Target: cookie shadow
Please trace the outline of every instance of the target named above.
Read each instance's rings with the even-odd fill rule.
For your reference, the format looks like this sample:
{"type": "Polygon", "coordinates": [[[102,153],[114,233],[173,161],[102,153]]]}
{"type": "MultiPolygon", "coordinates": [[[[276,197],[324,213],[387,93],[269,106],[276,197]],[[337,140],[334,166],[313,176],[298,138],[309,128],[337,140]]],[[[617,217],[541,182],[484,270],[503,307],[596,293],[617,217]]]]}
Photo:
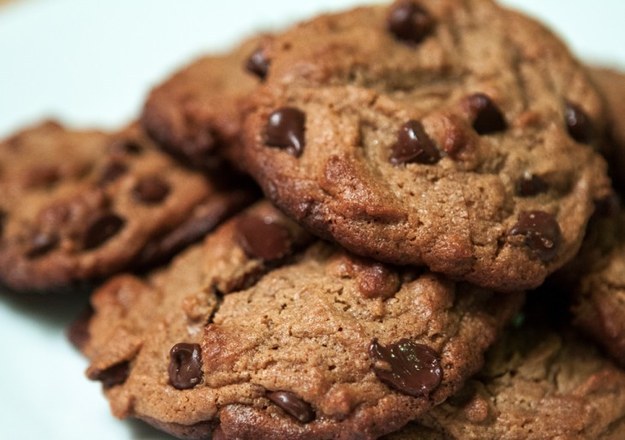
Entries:
{"type": "Polygon", "coordinates": [[[126,423],[131,433],[132,438],[135,440],[174,440],[177,438],[160,431],[148,424],[139,420],[132,420],[127,420],[126,423]]]}
{"type": "Polygon", "coordinates": [[[68,325],[72,323],[87,306],[92,289],[87,288],[83,288],[71,291],[56,292],[50,293],[25,293],[12,291],[0,285],[0,304],[4,304],[10,312],[26,316],[41,325],[52,328],[56,330],[66,329],[68,325]]]}

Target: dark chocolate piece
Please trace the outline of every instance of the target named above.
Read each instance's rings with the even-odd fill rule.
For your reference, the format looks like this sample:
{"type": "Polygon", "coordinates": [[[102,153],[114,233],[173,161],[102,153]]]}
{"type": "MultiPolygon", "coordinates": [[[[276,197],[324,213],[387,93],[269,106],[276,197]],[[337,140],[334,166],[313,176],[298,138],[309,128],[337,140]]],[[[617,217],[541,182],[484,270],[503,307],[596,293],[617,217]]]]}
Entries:
{"type": "Polygon", "coordinates": [[[562,238],[560,227],[553,215],[542,211],[520,212],[518,221],[513,227],[510,232],[511,235],[524,235],[526,245],[544,262],[549,262],[557,255],[562,238]]]}
{"type": "Polygon", "coordinates": [[[201,348],[199,344],[179,343],[172,347],[170,351],[170,362],[168,370],[170,382],[173,387],[180,390],[194,388],[202,379],[203,375],[202,371],[201,348]]]}
{"type": "Polygon", "coordinates": [[[418,121],[410,120],[401,127],[398,133],[397,142],[392,146],[389,161],[395,165],[414,162],[424,164],[433,164],[439,161],[441,156],[438,150],[425,131],[423,125],[418,121]]]}
{"type": "Polygon", "coordinates": [[[256,216],[247,215],[240,218],[237,224],[238,242],[248,256],[262,259],[266,261],[273,261],[284,257],[290,253],[292,246],[292,238],[288,229],[279,223],[271,222],[256,216]]]}
{"type": "Polygon", "coordinates": [[[306,119],[305,115],[301,110],[291,107],[283,107],[274,111],[269,117],[266,129],[266,141],[267,145],[284,149],[294,156],[299,157],[302,153],[305,146],[305,123],[306,119]]]}
{"type": "Polygon", "coordinates": [[[390,11],[387,20],[387,25],[389,30],[397,39],[411,43],[419,43],[432,32],[434,25],[434,20],[424,8],[409,0],[397,3],[390,11]]]}
{"type": "Polygon", "coordinates": [[[267,394],[267,398],[273,402],[287,413],[298,420],[302,423],[308,423],[314,420],[315,414],[310,404],[304,401],[292,392],[284,391],[275,391],[267,394]]]}
{"type": "Polygon", "coordinates": [[[378,379],[400,392],[416,397],[427,397],[441,382],[443,373],[438,356],[431,348],[425,345],[416,343],[411,340],[404,338],[397,342],[384,347],[374,339],[371,343],[369,349],[370,356],[374,362],[372,368],[378,379]]]}

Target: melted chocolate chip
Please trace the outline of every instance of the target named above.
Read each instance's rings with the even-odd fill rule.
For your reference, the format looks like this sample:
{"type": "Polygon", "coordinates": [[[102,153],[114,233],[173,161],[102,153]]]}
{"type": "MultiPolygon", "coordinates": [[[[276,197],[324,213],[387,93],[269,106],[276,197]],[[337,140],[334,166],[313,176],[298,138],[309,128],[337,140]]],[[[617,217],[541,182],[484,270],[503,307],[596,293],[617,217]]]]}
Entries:
{"type": "Polygon", "coordinates": [[[104,167],[100,173],[100,176],[98,180],[98,186],[105,186],[115,181],[124,174],[128,171],[128,167],[124,163],[117,161],[109,161],[104,167]]]}
{"type": "Polygon", "coordinates": [[[250,56],[245,63],[245,67],[247,71],[255,75],[262,80],[266,78],[270,64],[270,60],[266,57],[264,52],[261,48],[257,48],[250,56]]]}
{"type": "Polygon", "coordinates": [[[201,349],[198,344],[182,343],[178,343],[171,348],[170,353],[170,362],[168,370],[170,382],[173,387],[180,390],[193,388],[201,381],[203,375],[202,370],[201,349]]]}
{"type": "Polygon", "coordinates": [[[128,361],[124,361],[98,372],[90,377],[92,380],[96,380],[101,382],[104,388],[108,389],[114,386],[119,385],[124,383],[128,377],[130,370],[130,365],[128,361]]]}
{"type": "Polygon", "coordinates": [[[434,21],[427,11],[410,0],[399,2],[393,6],[389,13],[387,20],[388,29],[396,38],[405,42],[414,43],[419,43],[430,34],[434,26],[434,21]]]}
{"type": "Polygon", "coordinates": [[[416,343],[408,339],[403,339],[384,348],[374,338],[369,347],[369,353],[374,363],[372,368],[378,379],[400,392],[416,397],[427,397],[441,382],[443,373],[438,356],[431,348],[425,345],[416,343]]]}
{"type": "Polygon", "coordinates": [[[531,197],[544,192],[548,190],[548,186],[546,182],[540,177],[532,173],[526,172],[517,182],[516,187],[516,191],[519,196],[524,197],[531,197]]]}
{"type": "Polygon", "coordinates": [[[277,405],[287,413],[302,423],[308,423],[315,419],[315,414],[310,404],[304,401],[292,392],[284,391],[275,391],[267,394],[267,398],[277,405]]]}
{"type": "Polygon", "coordinates": [[[59,239],[57,235],[48,233],[36,233],[32,238],[28,248],[26,252],[26,257],[30,259],[34,259],[42,256],[46,254],[55,248],[56,248],[59,242],[59,239]]]}
{"type": "Polygon", "coordinates": [[[170,190],[169,184],[157,176],[147,176],[142,178],[137,182],[132,191],[133,196],[136,200],[146,204],[152,204],[160,202],[169,194],[170,190]]]}
{"type": "Polygon", "coordinates": [[[547,262],[553,259],[557,254],[562,238],[560,227],[553,215],[542,211],[520,212],[518,221],[510,231],[510,235],[521,235],[525,236],[525,243],[542,261],[547,262]]]}
{"type": "Polygon", "coordinates": [[[299,157],[302,153],[305,146],[305,124],[306,116],[301,110],[291,107],[283,107],[274,111],[269,117],[266,129],[266,142],[268,146],[282,148],[294,156],[299,157]]]}
{"type": "Polygon", "coordinates": [[[237,239],[239,244],[247,255],[252,258],[259,258],[266,261],[272,261],[280,259],[284,257],[290,253],[292,246],[292,238],[288,229],[279,223],[271,222],[256,216],[247,215],[240,218],[237,224],[237,239]]]}
{"type": "Polygon", "coordinates": [[[504,116],[502,112],[488,96],[482,93],[476,93],[466,98],[466,105],[473,118],[473,127],[478,134],[483,135],[499,132],[507,129],[507,124],[504,116]]]}
{"type": "Polygon", "coordinates": [[[424,164],[433,164],[439,161],[441,156],[438,150],[425,131],[423,125],[418,121],[410,120],[401,127],[398,133],[397,142],[392,146],[389,161],[395,165],[414,162],[424,164]]]}
{"type": "Polygon", "coordinates": [[[582,143],[587,143],[593,138],[593,128],[589,117],[578,105],[568,102],[567,101],[565,109],[565,120],[568,132],[575,141],[582,143]]]}
{"type": "Polygon", "coordinates": [[[116,234],[124,226],[125,221],[114,213],[103,213],[92,217],[87,223],[86,227],[83,234],[82,241],[84,249],[92,249],[98,247],[116,234]]]}

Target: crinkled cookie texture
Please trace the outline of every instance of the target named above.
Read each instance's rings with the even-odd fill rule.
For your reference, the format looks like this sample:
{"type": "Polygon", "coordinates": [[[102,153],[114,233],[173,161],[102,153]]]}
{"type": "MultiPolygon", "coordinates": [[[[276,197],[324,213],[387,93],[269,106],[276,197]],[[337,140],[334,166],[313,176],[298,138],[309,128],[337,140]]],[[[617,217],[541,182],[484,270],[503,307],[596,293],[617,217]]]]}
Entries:
{"type": "Polygon", "coordinates": [[[621,194],[625,194],[625,83],[625,74],[619,71],[603,68],[596,67],[591,69],[591,74],[597,85],[602,92],[606,99],[608,110],[609,133],[613,144],[611,162],[611,172],[616,185],[621,194]]]}
{"type": "Polygon", "coordinates": [[[372,439],[398,429],[457,391],[466,379],[481,367],[484,353],[501,328],[518,309],[522,294],[498,295],[427,272],[408,272],[349,255],[328,244],[317,242],[300,251],[296,249],[310,239],[266,202],[246,210],[175,260],[170,267],[145,279],[127,276],[115,278],[98,290],[92,298],[94,313],[81,340],[83,350],[90,359],[89,378],[101,380],[115,416],[140,418],[179,437],[234,439],[372,439]]]}
{"type": "Polygon", "coordinates": [[[244,42],[231,52],[220,55],[202,57],[176,73],[162,84],[152,90],[144,106],[141,122],[149,134],[161,144],[163,148],[194,167],[210,170],[222,163],[221,155],[230,156],[236,165],[236,154],[241,121],[241,102],[259,83],[257,73],[252,73],[249,68],[257,72],[260,67],[245,67],[245,62],[265,37],[255,37],[244,42]]]}
{"type": "Polygon", "coordinates": [[[616,361],[625,367],[625,211],[620,210],[617,214],[598,223],[594,224],[588,239],[588,244],[584,244],[580,257],[584,263],[585,270],[577,270],[578,276],[574,291],[574,301],[572,309],[575,324],[584,330],[598,342],[616,361]],[[592,248],[601,250],[592,252],[592,248]]]}
{"type": "Polygon", "coordinates": [[[260,50],[269,65],[262,88],[255,93],[244,126],[244,150],[246,166],[275,204],[314,233],[336,241],[353,253],[396,264],[427,265],[431,270],[503,292],[539,286],[546,276],[575,256],[595,201],[611,191],[605,162],[597,152],[605,129],[603,103],[585,71],[560,41],[538,23],[486,0],[424,0],[361,8],[338,14],[321,16],[267,40],[260,50]]]}
{"type": "Polygon", "coordinates": [[[625,434],[625,373],[602,355],[595,348],[569,329],[557,331],[525,327],[508,332],[489,352],[484,369],[457,394],[419,419],[421,426],[409,426],[400,433],[388,436],[386,440],[421,439],[435,439],[526,440],[559,439],[579,440],[586,439],[623,439],[625,434]]]}
{"type": "Polygon", "coordinates": [[[223,220],[253,201],[254,191],[226,183],[226,178],[210,178],[183,168],[157,149],[135,126],[116,134],[107,134],[96,131],[71,131],[54,122],[47,122],[24,130],[0,143],[0,282],[16,290],[35,290],[58,289],[80,282],[110,275],[121,270],[148,266],[166,259],[187,245],[199,239],[223,220]]]}

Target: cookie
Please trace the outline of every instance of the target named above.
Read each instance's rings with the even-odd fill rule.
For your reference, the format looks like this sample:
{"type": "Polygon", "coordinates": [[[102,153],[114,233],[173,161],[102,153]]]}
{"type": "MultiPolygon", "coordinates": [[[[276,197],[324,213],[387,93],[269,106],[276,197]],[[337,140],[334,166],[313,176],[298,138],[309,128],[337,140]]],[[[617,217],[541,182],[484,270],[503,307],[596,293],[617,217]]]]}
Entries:
{"type": "Polygon", "coordinates": [[[453,394],[482,364],[483,353],[519,306],[523,295],[500,295],[465,284],[453,282],[430,272],[395,268],[348,254],[332,245],[318,241],[298,250],[310,237],[265,202],[243,212],[173,261],[171,266],[144,279],[128,276],[116,277],[99,289],[92,297],[93,314],[80,339],[83,352],[90,358],[88,377],[101,381],[116,417],[137,417],[182,438],[212,438],[263,439],[287,438],[292,439],[372,439],[395,430],[453,394]]]}
{"type": "Polygon", "coordinates": [[[625,211],[621,211],[594,224],[578,258],[580,262],[573,267],[577,274],[574,290],[572,312],[575,324],[596,340],[620,365],[625,366],[625,211]]]}
{"type": "Polygon", "coordinates": [[[462,391],[418,420],[422,425],[411,425],[401,432],[388,436],[384,440],[433,439],[527,440],[552,439],[622,439],[625,435],[625,373],[598,352],[595,348],[569,329],[559,331],[540,329],[525,326],[508,332],[489,353],[485,367],[474,380],[469,381],[462,391]]]}
{"type": "Polygon", "coordinates": [[[190,243],[199,239],[223,220],[251,202],[255,196],[254,191],[242,185],[230,184],[225,177],[207,177],[181,167],[158,149],[134,126],[116,134],[108,134],[96,131],[71,131],[54,122],[48,122],[26,129],[0,143],[0,225],[0,282],[16,290],[39,290],[58,289],[107,276],[122,270],[147,267],[164,260],[190,243]]]}
{"type": "Polygon", "coordinates": [[[246,68],[245,63],[264,38],[257,37],[246,41],[229,53],[200,58],[176,73],[162,84],[152,90],[144,106],[141,121],[144,128],[163,148],[188,164],[198,168],[210,170],[221,164],[222,155],[233,157],[236,153],[241,120],[240,103],[258,84],[259,62],[246,68]]]}
{"type": "Polygon", "coordinates": [[[558,39],[536,22],[484,0],[401,0],[389,6],[373,6],[316,18],[272,38],[262,49],[269,66],[264,81],[247,106],[244,130],[245,166],[275,204],[315,234],[335,241],[356,254],[396,264],[426,265],[435,272],[497,290],[510,291],[536,287],[551,273],[576,255],[595,201],[611,191],[605,162],[597,152],[604,132],[604,105],[587,73],[558,39]]]}
{"type": "Polygon", "coordinates": [[[625,97],[625,74],[618,71],[605,68],[593,67],[591,73],[593,78],[605,97],[607,102],[610,139],[613,145],[612,154],[610,163],[613,178],[616,185],[621,194],[625,194],[625,155],[625,124],[623,121],[623,115],[625,115],[625,104],[623,100],[625,97]]]}

